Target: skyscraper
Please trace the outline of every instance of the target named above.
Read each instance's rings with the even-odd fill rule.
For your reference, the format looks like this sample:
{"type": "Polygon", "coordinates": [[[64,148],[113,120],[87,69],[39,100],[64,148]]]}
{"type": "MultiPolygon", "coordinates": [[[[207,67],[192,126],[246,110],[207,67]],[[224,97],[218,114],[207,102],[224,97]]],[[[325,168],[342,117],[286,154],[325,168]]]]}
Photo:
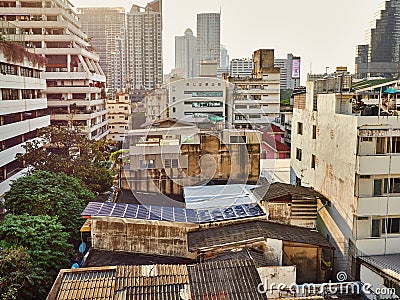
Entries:
{"type": "Polygon", "coordinates": [[[185,30],[184,36],[175,36],[175,68],[184,70],[184,77],[189,78],[198,76],[197,72],[196,63],[196,42],[197,42],[196,38],[193,34],[193,31],[189,28],[185,30]]]}
{"type": "Polygon", "coordinates": [[[199,61],[198,65],[205,60],[212,61],[216,61],[220,66],[220,55],[221,51],[220,36],[220,13],[203,13],[197,15],[197,56],[199,61]]]}
{"type": "Polygon", "coordinates": [[[116,91],[124,89],[126,86],[126,27],[126,16],[124,8],[116,7],[107,7],[102,8],[80,8],[80,18],[82,26],[82,30],[87,34],[100,57],[100,64],[107,78],[107,87],[114,97],[116,91]]]}
{"type": "Polygon", "coordinates": [[[162,0],[154,0],[146,5],[146,7],[141,7],[134,4],[127,16],[127,24],[128,32],[127,36],[128,70],[128,77],[131,89],[154,89],[157,85],[162,83],[163,79],[162,44],[162,0]]]}
{"type": "Polygon", "coordinates": [[[380,11],[380,16],[376,19],[375,26],[370,31],[368,43],[368,61],[364,62],[366,45],[361,45],[357,48],[356,67],[358,75],[365,74],[372,76],[398,77],[400,73],[400,27],[397,25],[400,24],[400,0],[391,0],[385,2],[385,6],[383,10],[380,11]]]}

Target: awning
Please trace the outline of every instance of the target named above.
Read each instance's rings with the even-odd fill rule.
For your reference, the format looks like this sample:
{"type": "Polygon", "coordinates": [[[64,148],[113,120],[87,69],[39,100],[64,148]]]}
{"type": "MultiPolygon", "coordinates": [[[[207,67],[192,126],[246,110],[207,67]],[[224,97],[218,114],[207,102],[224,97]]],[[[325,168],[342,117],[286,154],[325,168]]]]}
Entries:
{"type": "Polygon", "coordinates": [[[83,225],[80,230],[80,232],[91,232],[91,224],[90,219],[87,219],[83,225]]]}

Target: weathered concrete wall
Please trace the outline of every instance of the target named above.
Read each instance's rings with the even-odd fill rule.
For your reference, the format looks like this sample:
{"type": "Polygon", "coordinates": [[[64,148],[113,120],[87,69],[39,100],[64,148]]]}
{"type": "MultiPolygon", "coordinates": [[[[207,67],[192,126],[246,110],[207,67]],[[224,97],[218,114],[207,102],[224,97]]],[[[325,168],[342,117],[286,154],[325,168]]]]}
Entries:
{"type": "Polygon", "coordinates": [[[269,299],[273,299],[280,298],[280,292],[273,290],[274,286],[276,289],[279,285],[284,284],[288,289],[291,285],[296,283],[296,266],[269,266],[267,267],[263,267],[257,268],[260,277],[265,289],[268,289],[269,291],[267,295],[269,299]]]}
{"type": "Polygon", "coordinates": [[[283,248],[283,252],[285,253],[283,264],[286,265],[296,265],[297,269],[297,283],[317,283],[322,281],[320,277],[320,256],[319,252],[321,251],[318,247],[310,245],[301,244],[295,243],[284,242],[283,248]]]}
{"type": "Polygon", "coordinates": [[[268,210],[269,216],[268,214],[268,219],[275,222],[283,224],[290,224],[290,219],[291,211],[290,202],[269,202],[268,205],[268,210]]]}
{"type": "Polygon", "coordinates": [[[197,226],[193,224],[183,223],[175,223],[156,221],[135,220],[105,217],[96,217],[92,219],[91,229],[92,239],[92,248],[113,251],[122,251],[142,254],[184,257],[193,258],[193,254],[189,254],[187,250],[187,232],[197,226]]]}

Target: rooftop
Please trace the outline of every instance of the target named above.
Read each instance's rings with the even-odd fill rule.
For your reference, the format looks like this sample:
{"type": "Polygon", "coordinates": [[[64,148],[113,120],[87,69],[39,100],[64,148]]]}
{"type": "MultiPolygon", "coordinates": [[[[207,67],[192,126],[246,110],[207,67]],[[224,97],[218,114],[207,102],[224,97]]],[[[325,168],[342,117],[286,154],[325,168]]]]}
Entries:
{"type": "Polygon", "coordinates": [[[192,299],[231,299],[250,300],[267,299],[266,294],[259,293],[257,288],[261,282],[260,278],[254,263],[250,260],[234,260],[232,261],[226,260],[224,261],[218,261],[188,266],[190,288],[192,299]]]}
{"type": "Polygon", "coordinates": [[[187,267],[183,265],[149,265],[145,266],[125,266],[77,269],[71,270],[61,270],[48,296],[47,300],[99,299],[136,299],[151,300],[156,295],[162,299],[180,299],[181,292],[186,290],[189,280],[187,267]]]}
{"type": "Polygon", "coordinates": [[[202,229],[188,233],[188,243],[189,251],[195,251],[204,248],[210,248],[227,244],[239,243],[251,240],[260,239],[266,239],[270,238],[290,242],[294,242],[313,245],[325,248],[335,249],[320,233],[315,230],[311,230],[306,228],[263,221],[256,220],[245,222],[235,223],[206,229],[202,229]]]}
{"type": "Polygon", "coordinates": [[[311,188],[296,186],[290,184],[275,182],[268,185],[268,184],[258,187],[257,187],[252,190],[255,195],[260,199],[262,199],[266,201],[270,201],[279,198],[289,195],[293,196],[297,196],[310,198],[317,199],[325,199],[325,197],[311,188]]]}
{"type": "Polygon", "coordinates": [[[89,252],[88,256],[85,261],[84,267],[103,267],[107,266],[130,265],[140,265],[163,264],[168,264],[172,265],[181,264],[186,264],[193,263],[192,260],[183,258],[166,256],[161,256],[140,254],[128,252],[116,251],[111,251],[95,249],[91,248],[89,252]]]}
{"type": "Polygon", "coordinates": [[[400,254],[393,254],[389,255],[384,255],[370,256],[360,257],[360,260],[365,263],[373,267],[394,279],[400,281],[400,254]]]}
{"type": "Polygon", "coordinates": [[[186,209],[178,207],[171,207],[149,206],[133,204],[90,202],[82,213],[82,217],[86,218],[98,216],[102,216],[120,218],[136,219],[152,221],[158,221],[177,222],[201,224],[214,222],[218,222],[239,219],[261,217],[267,216],[260,206],[256,203],[238,205],[226,207],[218,207],[206,209],[186,209]]]}

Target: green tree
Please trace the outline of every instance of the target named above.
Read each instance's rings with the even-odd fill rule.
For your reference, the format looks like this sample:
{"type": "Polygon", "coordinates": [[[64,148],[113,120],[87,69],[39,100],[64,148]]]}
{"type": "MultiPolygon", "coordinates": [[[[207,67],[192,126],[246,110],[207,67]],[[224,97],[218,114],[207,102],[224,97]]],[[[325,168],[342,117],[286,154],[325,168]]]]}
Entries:
{"type": "Polygon", "coordinates": [[[10,300],[17,299],[19,293],[22,293],[22,290],[26,288],[32,288],[35,276],[35,272],[30,259],[27,249],[21,247],[13,248],[8,248],[0,249],[0,292],[3,300],[10,300]]]}
{"type": "MultiPolygon", "coordinates": [[[[68,258],[72,256],[72,247],[67,241],[68,237],[68,233],[64,232],[64,228],[56,217],[44,216],[32,216],[25,214],[23,215],[8,215],[0,225],[0,249],[7,249],[19,247],[24,247],[29,255],[31,264],[35,271],[35,275],[31,278],[32,284],[18,291],[18,299],[44,299],[49,291],[60,269],[69,267],[70,263],[68,258]]],[[[20,260],[20,263],[25,264],[26,262],[20,260]]]]}
{"type": "Polygon", "coordinates": [[[30,175],[21,177],[13,182],[10,189],[5,195],[5,206],[12,214],[21,215],[19,214],[42,215],[57,216],[62,224],[70,235],[72,242],[79,239],[79,231],[82,224],[81,214],[89,202],[94,200],[95,196],[93,193],[81,185],[80,181],[73,177],[69,176],[64,173],[54,173],[46,171],[35,171],[30,175]]]}
{"type": "Polygon", "coordinates": [[[24,145],[25,153],[17,156],[19,160],[32,167],[37,170],[56,172],[62,172],[80,179],[91,191],[101,193],[107,191],[112,186],[113,180],[111,172],[107,167],[106,162],[109,154],[106,150],[108,145],[106,141],[89,140],[81,131],[67,128],[53,126],[40,130],[38,134],[40,138],[29,141],[24,145]]]}

